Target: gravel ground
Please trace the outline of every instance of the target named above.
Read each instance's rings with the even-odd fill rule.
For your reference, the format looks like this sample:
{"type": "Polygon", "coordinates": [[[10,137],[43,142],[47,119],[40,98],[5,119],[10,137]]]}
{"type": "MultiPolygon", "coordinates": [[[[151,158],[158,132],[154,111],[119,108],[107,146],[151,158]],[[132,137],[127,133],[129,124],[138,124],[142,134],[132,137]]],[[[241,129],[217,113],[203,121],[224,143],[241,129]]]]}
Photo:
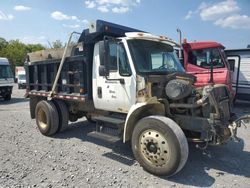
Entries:
{"type": "MultiPolygon", "coordinates": [[[[224,146],[210,147],[204,152],[196,148],[194,144],[189,144],[190,148],[190,153],[187,163],[182,171],[175,176],[170,178],[154,176],[144,171],[134,159],[129,144],[115,143],[110,143],[90,137],[86,134],[94,128],[93,124],[89,123],[83,119],[75,123],[71,123],[68,130],[53,137],[46,137],[41,135],[36,126],[35,120],[31,120],[29,112],[29,100],[23,98],[25,90],[18,90],[15,85],[11,101],[6,102],[0,99],[0,187],[104,187],[188,187],[192,186],[203,187],[250,187],[250,129],[241,128],[238,132],[240,139],[238,143],[231,141],[224,146]]],[[[234,110],[238,113],[246,113],[250,112],[250,103],[242,102],[238,102],[234,110]]]]}

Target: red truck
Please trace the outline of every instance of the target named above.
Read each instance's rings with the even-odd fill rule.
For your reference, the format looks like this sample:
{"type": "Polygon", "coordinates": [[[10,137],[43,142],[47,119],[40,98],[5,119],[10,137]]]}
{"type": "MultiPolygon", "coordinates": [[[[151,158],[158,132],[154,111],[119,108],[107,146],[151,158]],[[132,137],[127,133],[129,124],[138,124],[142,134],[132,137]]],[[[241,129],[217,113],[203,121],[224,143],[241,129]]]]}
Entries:
{"type": "Polygon", "coordinates": [[[216,42],[211,41],[201,42],[188,42],[184,39],[182,44],[184,61],[183,59],[183,65],[187,73],[193,74],[197,77],[197,81],[195,83],[195,87],[201,87],[210,84],[223,84],[227,85],[229,90],[232,97],[234,96],[234,92],[232,88],[232,73],[230,70],[228,62],[224,51],[225,47],[221,44],[216,42]]]}

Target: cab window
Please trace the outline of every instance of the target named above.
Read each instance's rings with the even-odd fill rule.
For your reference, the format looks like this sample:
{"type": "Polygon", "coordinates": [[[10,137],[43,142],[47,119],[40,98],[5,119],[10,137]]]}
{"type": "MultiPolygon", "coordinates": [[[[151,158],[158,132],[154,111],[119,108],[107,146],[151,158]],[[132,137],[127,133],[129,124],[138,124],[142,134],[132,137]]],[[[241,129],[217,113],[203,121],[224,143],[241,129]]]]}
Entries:
{"type": "Polygon", "coordinates": [[[128,60],[124,46],[120,43],[115,42],[111,42],[110,44],[109,42],[109,53],[110,51],[109,58],[109,70],[112,72],[117,71],[119,68],[119,74],[122,76],[130,76],[132,73],[129,65],[128,60]]]}
{"type": "Polygon", "coordinates": [[[117,49],[118,60],[119,66],[119,74],[122,76],[130,76],[132,73],[129,65],[128,60],[124,46],[122,44],[118,44],[117,49]]]}
{"type": "Polygon", "coordinates": [[[189,63],[202,68],[209,69],[211,66],[211,62],[215,68],[224,68],[225,66],[225,65],[222,59],[218,49],[203,49],[201,50],[194,50],[189,52],[188,57],[189,55],[188,60],[189,63]]]}
{"type": "Polygon", "coordinates": [[[110,42],[109,45],[109,70],[112,71],[116,71],[118,70],[117,61],[117,43],[113,42],[110,42]]]}

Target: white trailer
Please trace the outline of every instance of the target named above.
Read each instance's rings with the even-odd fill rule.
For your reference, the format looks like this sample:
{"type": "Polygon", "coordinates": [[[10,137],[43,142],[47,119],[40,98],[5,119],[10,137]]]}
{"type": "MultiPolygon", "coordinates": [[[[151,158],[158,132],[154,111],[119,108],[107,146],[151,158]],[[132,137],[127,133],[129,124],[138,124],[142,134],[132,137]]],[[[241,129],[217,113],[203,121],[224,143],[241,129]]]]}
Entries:
{"type": "Polygon", "coordinates": [[[248,49],[231,49],[225,50],[229,64],[230,64],[230,68],[233,73],[232,79],[233,85],[236,95],[236,99],[246,100],[250,100],[250,48],[246,48],[248,49]]]}
{"type": "Polygon", "coordinates": [[[9,62],[7,58],[0,58],[0,97],[3,97],[5,101],[6,100],[10,100],[11,98],[12,90],[14,81],[13,72],[12,74],[11,68],[9,62]]]}

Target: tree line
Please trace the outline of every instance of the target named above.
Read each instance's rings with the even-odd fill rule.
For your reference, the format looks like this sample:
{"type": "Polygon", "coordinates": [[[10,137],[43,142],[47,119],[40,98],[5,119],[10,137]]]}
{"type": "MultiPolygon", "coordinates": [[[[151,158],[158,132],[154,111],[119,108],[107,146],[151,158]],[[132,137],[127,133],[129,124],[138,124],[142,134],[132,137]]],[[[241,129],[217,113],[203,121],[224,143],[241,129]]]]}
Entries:
{"type": "MultiPolygon", "coordinates": [[[[17,66],[23,66],[26,58],[27,53],[34,52],[39,50],[43,50],[47,48],[41,44],[25,44],[18,40],[12,40],[8,41],[5,39],[1,37],[0,38],[0,57],[4,57],[8,59],[11,65],[13,72],[16,65],[17,66]]],[[[52,42],[51,48],[61,48],[64,46],[62,42],[59,40],[54,41],[56,42],[52,42]]]]}

